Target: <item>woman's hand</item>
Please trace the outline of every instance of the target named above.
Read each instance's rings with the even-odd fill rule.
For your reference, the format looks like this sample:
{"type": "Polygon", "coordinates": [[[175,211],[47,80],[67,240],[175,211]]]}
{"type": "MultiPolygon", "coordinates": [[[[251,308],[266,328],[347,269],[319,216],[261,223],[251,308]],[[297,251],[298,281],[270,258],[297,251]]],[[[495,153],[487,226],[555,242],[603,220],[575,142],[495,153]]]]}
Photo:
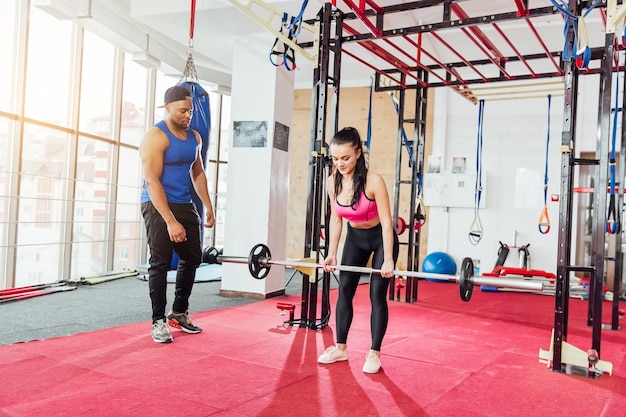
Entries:
{"type": "Polygon", "coordinates": [[[324,266],[324,271],[328,272],[332,272],[335,270],[336,260],[336,256],[332,255],[330,255],[323,261],[322,265],[324,266]]]}
{"type": "Polygon", "coordinates": [[[389,278],[394,277],[394,269],[395,265],[393,260],[385,260],[382,265],[380,269],[381,271],[381,276],[384,278],[389,278]]]}

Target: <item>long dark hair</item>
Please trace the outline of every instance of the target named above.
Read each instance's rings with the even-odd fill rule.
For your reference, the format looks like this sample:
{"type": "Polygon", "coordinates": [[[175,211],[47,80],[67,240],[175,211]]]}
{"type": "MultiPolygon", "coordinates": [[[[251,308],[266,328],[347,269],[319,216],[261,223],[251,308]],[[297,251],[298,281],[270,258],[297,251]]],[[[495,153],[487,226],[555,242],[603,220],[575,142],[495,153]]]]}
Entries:
{"type": "MultiPolygon", "coordinates": [[[[329,145],[342,145],[349,144],[357,151],[361,151],[358,159],[357,160],[353,178],[353,193],[350,205],[354,206],[358,201],[361,193],[365,191],[366,180],[367,176],[367,168],[361,139],[357,129],[350,127],[345,127],[337,132],[331,140],[329,145]]],[[[335,197],[342,191],[342,175],[339,170],[335,170],[334,181],[335,197]]]]}

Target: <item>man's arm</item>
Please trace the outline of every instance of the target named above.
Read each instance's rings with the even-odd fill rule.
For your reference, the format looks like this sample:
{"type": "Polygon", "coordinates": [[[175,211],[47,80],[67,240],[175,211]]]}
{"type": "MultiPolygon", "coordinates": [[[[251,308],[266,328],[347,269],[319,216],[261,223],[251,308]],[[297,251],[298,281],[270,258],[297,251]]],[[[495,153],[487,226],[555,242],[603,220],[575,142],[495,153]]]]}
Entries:
{"type": "Polygon", "coordinates": [[[212,227],[214,224],[214,215],[212,205],[208,191],[208,186],[207,181],[200,150],[202,142],[198,133],[194,131],[198,144],[198,148],[195,161],[194,162],[191,169],[191,175],[192,183],[196,192],[196,193],[201,200],[206,210],[206,220],[204,226],[207,227],[212,227]]]}

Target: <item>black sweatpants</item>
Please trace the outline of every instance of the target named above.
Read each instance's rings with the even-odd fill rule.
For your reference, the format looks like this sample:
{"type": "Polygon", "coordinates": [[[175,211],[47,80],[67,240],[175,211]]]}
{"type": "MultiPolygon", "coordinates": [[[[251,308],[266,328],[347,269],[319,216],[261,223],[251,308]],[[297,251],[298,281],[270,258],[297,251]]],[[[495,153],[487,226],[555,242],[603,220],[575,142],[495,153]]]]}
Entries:
{"type": "Polygon", "coordinates": [[[184,204],[169,203],[169,207],[177,221],[183,225],[186,231],[187,241],[175,243],[170,240],[166,223],[150,201],[142,204],[142,213],[146,227],[148,244],[150,248],[150,254],[148,274],[149,278],[149,291],[152,304],[152,320],[154,321],[165,318],[167,283],[167,274],[170,268],[174,249],[179,257],[176,277],[175,292],[175,297],[172,308],[174,312],[182,313],[188,310],[190,296],[195,279],[196,271],[202,260],[202,250],[200,238],[200,225],[201,221],[194,203],[184,204]]]}

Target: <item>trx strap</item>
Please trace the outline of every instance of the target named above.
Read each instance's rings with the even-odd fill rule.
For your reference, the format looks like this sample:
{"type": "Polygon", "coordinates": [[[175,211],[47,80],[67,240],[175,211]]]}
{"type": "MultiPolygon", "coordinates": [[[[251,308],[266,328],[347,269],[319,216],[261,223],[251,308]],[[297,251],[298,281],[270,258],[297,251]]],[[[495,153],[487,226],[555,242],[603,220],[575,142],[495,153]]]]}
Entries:
{"type": "MultiPolygon", "coordinates": [[[[284,64],[285,68],[289,71],[296,69],[295,52],[293,48],[280,41],[279,38],[276,38],[270,52],[269,57],[271,63],[275,66],[280,66],[284,64]],[[276,57],[280,57],[280,60],[275,60],[276,57]]],[[[284,11],[279,32],[287,37],[291,41],[297,39],[301,31],[303,15],[309,0],[304,0],[301,7],[299,14],[289,19],[289,15],[284,11]],[[286,35],[282,31],[286,30],[286,35]]]]}
{"type": "Polygon", "coordinates": [[[539,219],[538,229],[541,234],[545,234],[549,233],[550,229],[550,221],[548,213],[547,201],[548,187],[548,178],[549,156],[550,128],[551,95],[548,93],[548,110],[547,133],[546,147],[545,160],[544,183],[544,205],[541,213],[539,219]]]}
{"type": "Polygon", "coordinates": [[[482,191],[482,158],[483,134],[484,98],[479,101],[478,124],[477,142],[476,161],[476,173],[474,211],[475,215],[468,235],[471,245],[477,245],[480,241],[483,234],[483,229],[479,214],[479,210],[482,191]]]}
{"type": "MultiPolygon", "coordinates": [[[[290,71],[296,68],[295,57],[295,52],[292,47],[289,46],[283,42],[280,42],[278,36],[275,40],[270,52],[269,57],[270,62],[275,66],[280,66],[284,64],[285,68],[290,71]],[[275,61],[274,57],[280,57],[280,59],[275,61]]],[[[284,12],[279,33],[283,33],[283,29],[286,28],[287,22],[288,14],[284,12]]],[[[294,40],[290,32],[286,35],[289,40],[294,40]]]]}
{"type": "Polygon", "coordinates": [[[581,17],[576,16],[570,12],[568,4],[565,0],[550,0],[554,7],[563,14],[564,20],[564,34],[565,42],[562,57],[563,61],[570,61],[572,57],[576,58],[576,64],[579,69],[586,69],[591,59],[591,50],[589,47],[588,33],[584,19],[600,2],[600,0],[595,0],[581,17]],[[577,50],[573,51],[568,47],[567,38],[567,33],[569,30],[570,21],[573,26],[574,32],[574,46],[577,50]]]}
{"type": "Polygon", "coordinates": [[[616,209],[615,193],[616,183],[616,140],[617,132],[619,97],[619,71],[616,71],[615,96],[615,104],[613,122],[613,127],[611,143],[611,148],[609,160],[610,177],[609,190],[609,204],[606,224],[605,229],[608,234],[617,234],[620,230],[620,217],[619,213],[616,209]]]}

